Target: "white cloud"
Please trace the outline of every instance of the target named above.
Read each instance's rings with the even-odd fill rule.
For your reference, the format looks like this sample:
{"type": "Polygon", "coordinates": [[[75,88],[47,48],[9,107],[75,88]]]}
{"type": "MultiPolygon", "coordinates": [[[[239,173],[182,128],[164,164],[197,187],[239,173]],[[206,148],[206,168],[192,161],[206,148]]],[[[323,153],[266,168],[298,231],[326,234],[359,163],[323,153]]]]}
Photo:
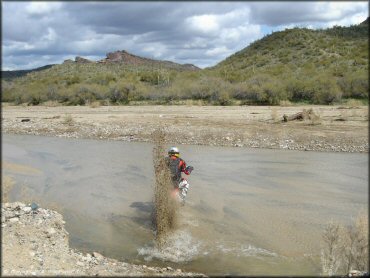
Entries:
{"type": "Polygon", "coordinates": [[[62,7],[62,3],[54,2],[30,2],[26,7],[26,12],[31,15],[38,15],[47,14],[52,12],[57,11],[62,7]]]}
{"type": "Polygon", "coordinates": [[[3,67],[27,68],[31,65],[41,66],[40,63],[61,63],[65,57],[83,56],[104,58],[106,53],[118,50],[125,50],[140,56],[169,60],[180,63],[192,63],[201,67],[211,66],[263,36],[262,27],[265,33],[297,26],[301,27],[324,28],[336,25],[347,26],[360,23],[368,17],[368,2],[213,2],[136,2],[36,2],[15,2],[7,1],[2,3],[3,11],[2,17],[3,23],[2,27],[3,67]]]}
{"type": "Polygon", "coordinates": [[[57,35],[54,29],[50,27],[48,27],[47,30],[47,34],[44,35],[41,39],[43,40],[50,41],[54,42],[57,38],[57,35]]]}
{"type": "Polygon", "coordinates": [[[237,27],[224,29],[220,34],[220,38],[226,43],[231,44],[242,42],[254,40],[257,38],[262,36],[261,29],[262,28],[258,25],[246,25],[242,26],[237,27]]]}
{"type": "Polygon", "coordinates": [[[207,56],[216,56],[228,53],[229,51],[229,49],[227,47],[223,46],[219,47],[216,47],[212,49],[207,50],[205,53],[207,56]]]}
{"type": "Polygon", "coordinates": [[[204,14],[206,15],[194,16],[190,17],[186,19],[186,22],[191,30],[198,31],[205,34],[216,34],[219,30],[220,27],[217,21],[218,21],[218,17],[215,15],[204,14]]]}
{"type": "Polygon", "coordinates": [[[143,52],[146,53],[146,57],[148,58],[161,59],[163,56],[167,51],[166,46],[160,43],[155,43],[153,44],[149,44],[144,46],[142,49],[143,52]]]}
{"type": "Polygon", "coordinates": [[[186,49],[204,48],[208,47],[207,46],[207,42],[208,40],[204,38],[196,37],[198,38],[193,38],[195,39],[185,44],[184,47],[186,49]]]}

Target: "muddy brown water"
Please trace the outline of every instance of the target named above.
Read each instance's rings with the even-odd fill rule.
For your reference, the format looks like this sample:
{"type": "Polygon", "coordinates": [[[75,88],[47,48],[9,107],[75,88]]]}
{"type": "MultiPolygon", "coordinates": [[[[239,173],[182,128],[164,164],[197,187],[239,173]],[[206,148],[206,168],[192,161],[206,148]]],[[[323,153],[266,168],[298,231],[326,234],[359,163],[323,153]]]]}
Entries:
{"type": "Polygon", "coordinates": [[[84,251],[98,251],[106,256],[135,263],[166,266],[213,275],[233,274],[254,275],[319,275],[321,270],[319,262],[322,230],[331,219],[348,225],[360,210],[368,208],[368,154],[305,152],[281,150],[251,149],[184,145],[180,147],[183,158],[196,169],[189,178],[190,187],[186,205],[179,210],[179,227],[172,235],[163,250],[157,250],[153,244],[154,234],[151,220],[154,177],[152,161],[152,144],[128,142],[70,139],[25,135],[12,135],[4,134],[2,138],[2,161],[12,165],[19,165],[35,169],[29,172],[17,171],[18,167],[3,167],[3,175],[14,177],[15,185],[10,195],[11,200],[30,199],[38,202],[44,206],[55,206],[64,216],[71,246],[84,251]]]}

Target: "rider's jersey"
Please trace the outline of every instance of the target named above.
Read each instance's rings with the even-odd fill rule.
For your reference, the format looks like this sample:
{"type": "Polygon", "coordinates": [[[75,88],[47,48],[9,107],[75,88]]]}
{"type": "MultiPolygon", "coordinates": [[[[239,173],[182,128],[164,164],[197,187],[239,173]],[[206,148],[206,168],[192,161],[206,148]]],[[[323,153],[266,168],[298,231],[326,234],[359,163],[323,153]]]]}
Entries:
{"type": "Polygon", "coordinates": [[[190,174],[186,168],[186,164],[184,160],[180,158],[175,156],[170,156],[172,157],[167,157],[167,162],[171,172],[171,175],[172,181],[178,183],[181,179],[181,172],[186,173],[184,174],[188,175],[190,174]]]}

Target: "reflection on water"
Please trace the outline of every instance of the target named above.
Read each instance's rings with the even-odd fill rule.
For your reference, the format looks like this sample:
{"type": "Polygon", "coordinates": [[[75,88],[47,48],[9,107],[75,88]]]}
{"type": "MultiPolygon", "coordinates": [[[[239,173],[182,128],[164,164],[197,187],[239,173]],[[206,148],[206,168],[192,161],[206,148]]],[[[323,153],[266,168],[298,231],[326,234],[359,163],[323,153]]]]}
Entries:
{"type": "Polygon", "coordinates": [[[40,171],[37,175],[8,168],[3,169],[5,174],[13,176],[16,182],[10,198],[14,200],[21,199],[21,191],[27,190],[27,196],[46,206],[55,205],[64,216],[72,247],[88,251],[98,251],[107,256],[150,265],[169,265],[175,268],[212,274],[281,275],[317,275],[321,271],[318,262],[322,229],[330,219],[349,223],[361,208],[367,209],[368,203],[367,171],[368,159],[367,154],[326,153],[192,146],[181,146],[183,158],[196,169],[189,179],[190,187],[186,206],[181,208],[179,228],[171,237],[165,250],[161,252],[154,247],[151,215],[153,210],[152,195],[153,175],[152,156],[152,145],[146,143],[112,142],[92,140],[78,140],[31,136],[3,135],[3,162],[27,166],[40,171]]]}

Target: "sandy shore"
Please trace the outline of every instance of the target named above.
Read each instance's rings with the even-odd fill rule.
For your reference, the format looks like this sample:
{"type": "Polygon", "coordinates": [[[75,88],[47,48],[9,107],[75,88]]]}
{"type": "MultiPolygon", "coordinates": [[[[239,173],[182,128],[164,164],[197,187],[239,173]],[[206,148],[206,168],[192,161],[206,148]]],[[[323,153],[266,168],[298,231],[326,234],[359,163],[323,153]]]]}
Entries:
{"type": "Polygon", "coordinates": [[[167,130],[167,142],[174,144],[183,144],[267,148],[343,152],[368,152],[368,106],[355,107],[335,106],[296,106],[284,107],[254,106],[233,106],[229,107],[211,106],[102,106],[95,108],[87,106],[76,106],[72,107],[64,106],[51,107],[43,106],[10,106],[4,105],[2,112],[2,129],[4,133],[17,134],[27,134],[76,138],[87,138],[152,142],[151,134],[157,127],[162,126],[167,130]],[[288,116],[312,108],[316,116],[315,119],[284,122],[282,120],[284,113],[288,116]]]}
{"type": "Polygon", "coordinates": [[[54,276],[58,275],[77,276],[171,276],[192,276],[205,277],[204,275],[195,273],[183,272],[179,269],[173,269],[170,267],[151,267],[144,265],[139,265],[131,264],[113,259],[107,258],[96,252],[88,253],[85,254],[70,248],[68,242],[68,232],[65,230],[62,215],[55,211],[42,208],[37,208],[18,202],[12,203],[3,203],[1,217],[2,241],[2,255],[1,274],[8,276],[54,276]]]}

